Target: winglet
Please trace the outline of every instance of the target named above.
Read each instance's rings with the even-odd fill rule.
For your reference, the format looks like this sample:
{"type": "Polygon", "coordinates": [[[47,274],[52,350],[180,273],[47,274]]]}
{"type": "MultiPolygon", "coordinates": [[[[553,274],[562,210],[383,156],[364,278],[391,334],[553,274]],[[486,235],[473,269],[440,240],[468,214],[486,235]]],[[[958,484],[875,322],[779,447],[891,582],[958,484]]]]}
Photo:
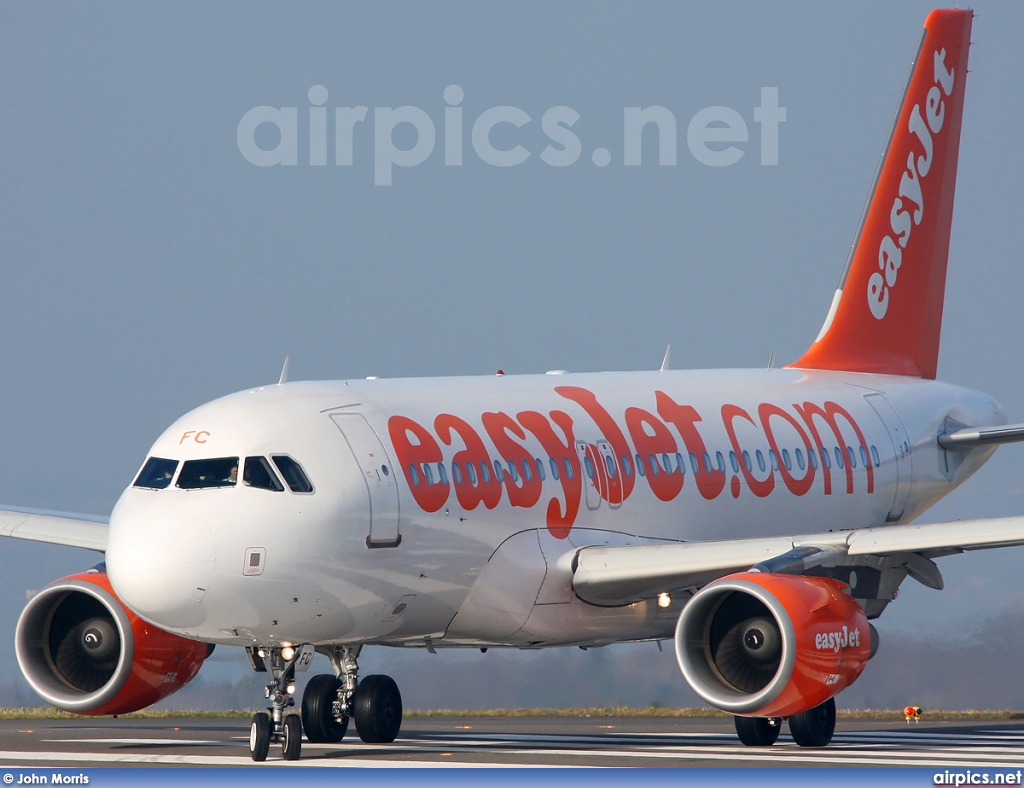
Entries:
{"type": "Polygon", "coordinates": [[[666,351],[660,368],[660,372],[663,373],[669,369],[670,358],[671,350],[671,345],[669,344],[666,349],[666,351]]]}
{"type": "Polygon", "coordinates": [[[282,369],[278,383],[278,385],[282,385],[288,382],[289,364],[289,357],[286,357],[282,369]]]}
{"type": "Polygon", "coordinates": [[[818,339],[792,367],[904,375],[934,379],[936,373],[969,46],[973,12],[969,10],[935,10],[926,19],[924,36],[844,274],[818,339]]]}

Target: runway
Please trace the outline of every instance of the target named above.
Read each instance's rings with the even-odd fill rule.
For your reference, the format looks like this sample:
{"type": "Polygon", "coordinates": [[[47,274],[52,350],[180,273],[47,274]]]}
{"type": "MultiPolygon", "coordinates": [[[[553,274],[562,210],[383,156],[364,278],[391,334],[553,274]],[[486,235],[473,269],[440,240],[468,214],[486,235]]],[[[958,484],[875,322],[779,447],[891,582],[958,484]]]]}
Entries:
{"type": "Polygon", "coordinates": [[[172,719],[168,720],[110,719],[7,721],[0,723],[0,768],[197,766],[270,768],[292,766],[333,768],[356,767],[759,767],[891,767],[1019,769],[1024,763],[1024,724],[999,720],[973,722],[934,720],[909,726],[902,722],[840,720],[832,745],[821,750],[796,747],[785,730],[772,748],[749,748],[738,744],[730,719],[521,717],[517,718],[407,718],[398,741],[390,745],[366,745],[351,731],[342,744],[303,744],[300,762],[283,762],[279,746],[273,744],[266,764],[253,764],[247,750],[248,725],[245,720],[172,719]]]}

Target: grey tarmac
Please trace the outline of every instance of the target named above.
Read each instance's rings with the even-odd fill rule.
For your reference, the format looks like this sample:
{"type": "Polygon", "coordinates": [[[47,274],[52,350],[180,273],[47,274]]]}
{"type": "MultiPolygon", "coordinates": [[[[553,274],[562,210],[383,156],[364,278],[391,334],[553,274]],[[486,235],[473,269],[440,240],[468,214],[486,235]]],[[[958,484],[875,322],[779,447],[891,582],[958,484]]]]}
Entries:
{"type": "Polygon", "coordinates": [[[784,727],[778,742],[770,748],[743,747],[736,739],[732,721],[726,718],[616,717],[433,717],[406,718],[399,739],[391,745],[368,745],[360,741],[351,728],[342,744],[303,744],[300,762],[283,762],[279,745],[274,745],[265,764],[254,764],[248,754],[248,723],[241,719],[131,719],[29,720],[0,722],[0,767],[232,767],[277,768],[284,766],[323,767],[739,767],[893,767],[1018,769],[1024,767],[1024,721],[926,719],[920,724],[875,720],[839,720],[834,741],[822,750],[795,746],[784,727]]]}

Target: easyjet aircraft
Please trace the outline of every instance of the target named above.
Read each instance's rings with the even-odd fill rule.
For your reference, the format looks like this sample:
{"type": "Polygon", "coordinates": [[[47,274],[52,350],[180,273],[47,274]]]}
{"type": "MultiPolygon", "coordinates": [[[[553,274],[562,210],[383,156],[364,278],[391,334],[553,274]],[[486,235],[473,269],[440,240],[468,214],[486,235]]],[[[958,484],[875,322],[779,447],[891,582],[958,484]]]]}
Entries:
{"type": "Polygon", "coordinates": [[[973,474],[1002,442],[1024,440],[1024,425],[1008,426],[999,403],[985,394],[935,381],[972,11],[931,13],[853,250],[820,334],[802,358],[783,369],[645,372],[323,382],[281,382],[216,400],[184,415],[160,437],[106,522],[12,509],[0,514],[4,535],[97,550],[106,560],[90,570],[58,580],[29,601],[16,630],[17,659],[29,683],[49,704],[80,714],[109,715],[146,707],[188,683],[215,645],[243,647],[253,670],[267,674],[269,707],[252,718],[251,757],[263,761],[272,742],[281,742],[285,759],[298,759],[301,741],[339,742],[352,718],[364,742],[392,742],[399,733],[403,709],[397,684],[385,675],[357,676],[363,646],[537,648],[673,638],[684,680],[709,704],[735,715],[738,737],[747,745],[772,745],[784,720],[800,746],[825,746],[835,730],[835,695],[857,679],[879,644],[873,625],[907,576],[934,589],[943,587],[935,558],[967,550],[1024,544],[1024,519],[906,525],[973,474]],[[317,651],[328,656],[334,672],[311,678],[295,715],[294,680],[317,651]]]}

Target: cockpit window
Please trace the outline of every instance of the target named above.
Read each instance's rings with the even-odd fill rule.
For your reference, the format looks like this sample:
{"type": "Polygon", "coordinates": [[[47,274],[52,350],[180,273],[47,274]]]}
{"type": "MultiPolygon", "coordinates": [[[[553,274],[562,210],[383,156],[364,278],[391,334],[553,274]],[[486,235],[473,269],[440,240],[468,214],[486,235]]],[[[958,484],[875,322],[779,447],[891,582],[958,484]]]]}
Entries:
{"type": "Polygon", "coordinates": [[[149,457],[132,486],[153,489],[164,489],[169,486],[178,464],[176,460],[167,459],[156,457],[149,457]]]}
{"type": "Polygon", "coordinates": [[[291,491],[297,493],[309,493],[313,492],[313,486],[298,462],[286,455],[273,455],[272,458],[277,467],[291,491]]]}
{"type": "Polygon", "coordinates": [[[239,462],[237,457],[227,457],[210,459],[194,460],[184,462],[178,478],[176,486],[182,489],[199,489],[221,487],[234,487],[237,483],[238,468],[239,462]]]}
{"type": "Polygon", "coordinates": [[[245,457],[243,476],[243,483],[247,486],[274,491],[283,491],[283,486],[271,468],[267,459],[261,456],[245,457]]]}

